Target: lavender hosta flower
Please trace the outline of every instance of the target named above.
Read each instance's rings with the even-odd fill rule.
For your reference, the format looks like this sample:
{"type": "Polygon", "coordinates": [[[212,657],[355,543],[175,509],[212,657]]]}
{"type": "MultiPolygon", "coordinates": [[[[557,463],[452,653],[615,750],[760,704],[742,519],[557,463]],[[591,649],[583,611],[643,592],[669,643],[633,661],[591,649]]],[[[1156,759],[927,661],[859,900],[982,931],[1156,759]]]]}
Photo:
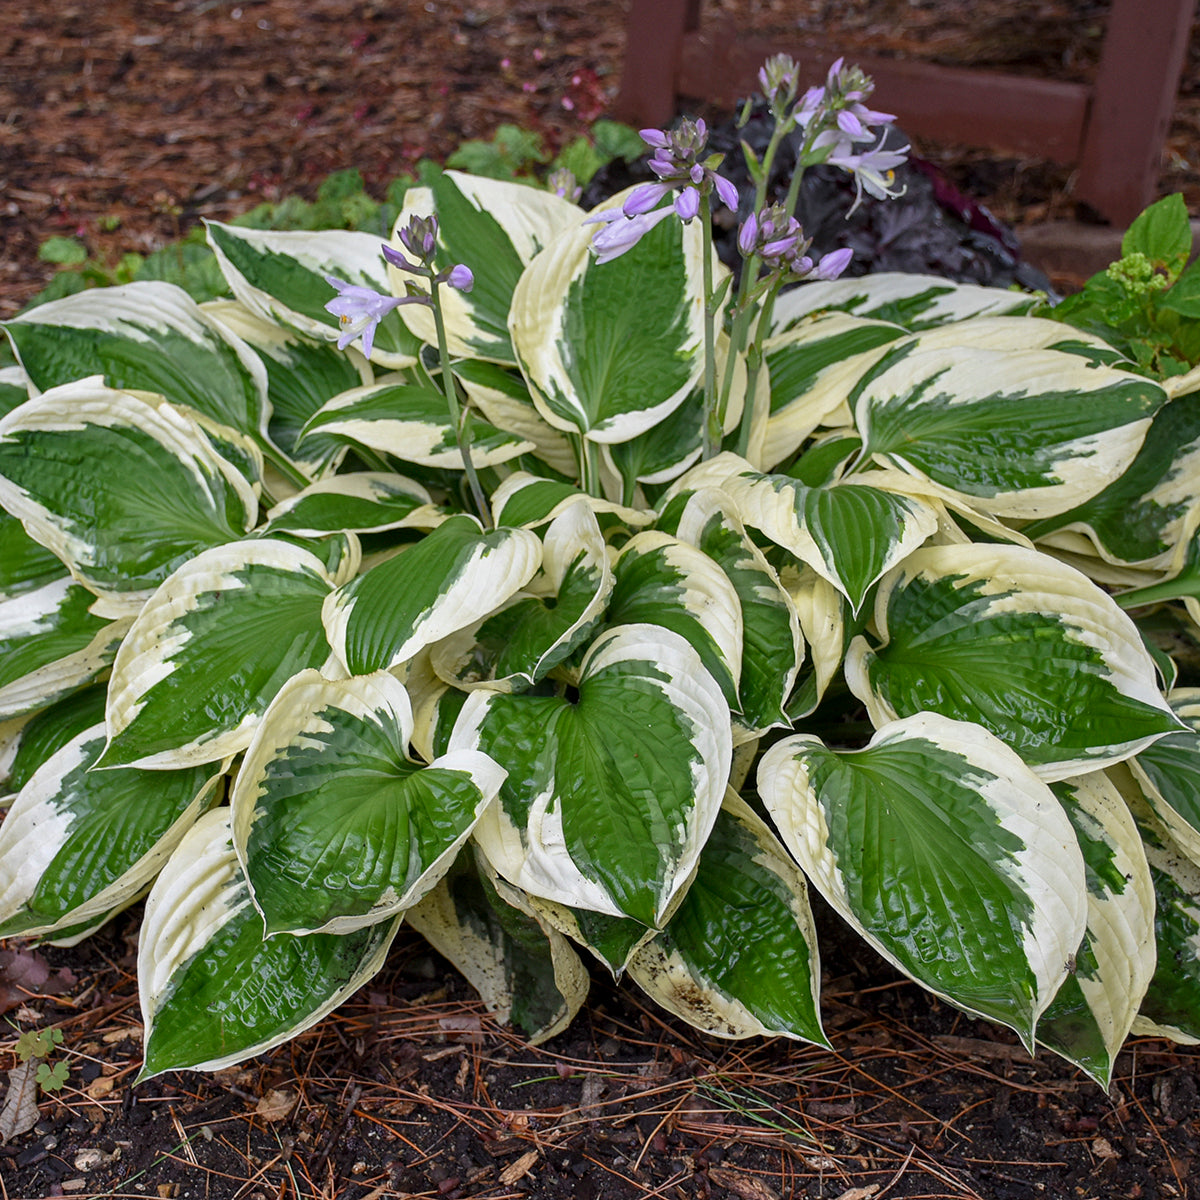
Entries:
{"type": "Polygon", "coordinates": [[[853,256],[853,251],[849,248],[843,248],[831,252],[823,256],[816,266],[810,277],[820,280],[827,281],[839,278],[847,268],[853,256]]]}
{"type": "Polygon", "coordinates": [[[438,276],[439,282],[445,282],[449,286],[464,293],[472,291],[474,283],[473,274],[469,268],[463,264],[456,264],[447,271],[438,276]]]}
{"type": "Polygon", "coordinates": [[[620,209],[612,209],[589,215],[583,223],[603,223],[604,227],[594,234],[591,245],[599,264],[613,260],[632,248],[642,237],[673,212],[673,208],[664,208],[626,218],[620,209]]]}
{"type": "Polygon", "coordinates": [[[341,329],[337,344],[339,350],[344,350],[353,340],[361,335],[363,354],[369,359],[377,325],[387,314],[406,301],[401,298],[383,295],[367,287],[350,283],[332,276],[326,276],[327,282],[338,291],[339,295],[325,305],[326,310],[338,317],[341,329]]]}
{"type": "Polygon", "coordinates": [[[864,190],[873,197],[880,200],[894,198],[902,194],[905,188],[896,184],[895,169],[907,161],[908,145],[895,149],[886,149],[882,139],[874,148],[856,153],[848,149],[831,154],[826,161],[852,174],[856,185],[856,199],[849,212],[853,212],[861,202],[864,190]]]}
{"type": "Polygon", "coordinates": [[[435,253],[438,225],[436,216],[422,217],[413,215],[407,225],[399,230],[397,234],[403,246],[420,261],[423,266],[430,267],[435,253]]]}
{"type": "MultiPolygon", "coordinates": [[[[418,247],[423,262],[413,263],[394,247],[384,244],[382,250],[385,260],[402,271],[428,278],[435,278],[437,283],[445,283],[458,290],[469,293],[474,283],[473,272],[463,264],[456,264],[434,276],[432,265],[436,243],[433,248],[426,248],[426,237],[436,238],[436,218],[423,219],[414,217],[407,227],[398,233],[406,248],[418,247]],[[433,228],[414,232],[414,223],[427,221],[433,228]]],[[[415,285],[408,282],[409,294],[402,302],[428,302],[428,295],[415,289],[415,285]]]]}

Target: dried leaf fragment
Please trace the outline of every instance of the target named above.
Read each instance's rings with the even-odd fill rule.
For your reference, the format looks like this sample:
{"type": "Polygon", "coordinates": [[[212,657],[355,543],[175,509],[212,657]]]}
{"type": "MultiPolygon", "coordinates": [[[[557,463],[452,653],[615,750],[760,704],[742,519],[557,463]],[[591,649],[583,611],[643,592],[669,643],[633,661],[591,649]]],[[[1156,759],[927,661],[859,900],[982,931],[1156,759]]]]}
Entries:
{"type": "Polygon", "coordinates": [[[6,1143],[32,1129],[38,1118],[38,1110],[36,1100],[38,1088],[36,1074],[39,1060],[31,1058],[8,1072],[9,1084],[3,1107],[0,1111],[0,1143],[6,1143]]]}
{"type": "Polygon", "coordinates": [[[256,1114],[269,1123],[285,1120],[291,1111],[297,1100],[297,1093],[289,1089],[271,1089],[258,1100],[255,1110],[256,1114]]]}
{"type": "Polygon", "coordinates": [[[499,1177],[500,1182],[506,1186],[510,1186],[525,1176],[537,1161],[540,1153],[536,1150],[530,1150],[504,1168],[499,1177]]]}
{"type": "Polygon", "coordinates": [[[873,1184],[863,1187],[856,1187],[849,1189],[840,1195],[836,1200],[869,1200],[879,1192],[880,1188],[878,1184],[873,1184]]]}
{"type": "Polygon", "coordinates": [[[759,1179],[725,1168],[713,1167],[708,1170],[709,1178],[720,1186],[734,1192],[744,1200],[779,1200],[778,1194],[759,1179]]]}

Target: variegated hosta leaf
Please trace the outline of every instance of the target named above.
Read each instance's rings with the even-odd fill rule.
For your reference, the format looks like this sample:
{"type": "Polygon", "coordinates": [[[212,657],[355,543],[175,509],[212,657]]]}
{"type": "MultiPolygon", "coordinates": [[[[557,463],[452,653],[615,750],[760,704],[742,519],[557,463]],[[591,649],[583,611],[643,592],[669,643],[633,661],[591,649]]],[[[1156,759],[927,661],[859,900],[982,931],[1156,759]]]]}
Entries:
{"type": "Polygon", "coordinates": [[[301,454],[298,445],[303,426],[327,400],[355,387],[373,383],[373,373],[366,359],[351,348],[342,353],[330,342],[310,340],[281,325],[258,316],[237,301],[217,300],[200,306],[211,319],[244,340],[257,353],[266,370],[269,408],[268,434],[274,443],[307,475],[317,479],[337,465],[346,452],[345,444],[332,438],[310,437],[301,454]]]}
{"type": "Polygon", "coordinates": [[[249,483],[215,452],[195,422],[172,406],[110,389],[92,379],[54,389],[0,419],[0,504],[23,521],[32,536],[62,559],[77,578],[102,597],[126,602],[131,615],[162,580],[198,551],[242,537],[257,521],[257,498],[249,483]]]}
{"type": "Polygon", "coordinates": [[[654,512],[629,507],[588,495],[572,483],[543,478],[524,471],[514,471],[494,490],[491,497],[493,516],[496,525],[523,528],[537,528],[552,521],[581,498],[589,504],[603,529],[616,522],[635,529],[654,521],[654,512]]]}
{"type": "Polygon", "coordinates": [[[988,350],[969,345],[924,349],[919,338],[883,361],[854,401],[855,422],[865,441],[865,454],[962,493],[981,509],[999,516],[1037,518],[1063,512],[1089,499],[1128,467],[1138,453],[1155,411],[1166,399],[1160,387],[1141,376],[1091,364],[1076,356],[1049,350],[988,350]]]}
{"type": "Polygon", "coordinates": [[[1128,763],[1144,791],[1147,803],[1172,836],[1178,847],[1200,867],[1200,688],[1181,688],[1171,692],[1167,697],[1173,712],[1187,728],[1170,734],[1144,749],[1128,763]]]}
{"type": "Polygon", "coordinates": [[[811,488],[834,483],[841,479],[846,469],[861,449],[862,441],[858,436],[843,429],[835,429],[814,438],[799,457],[784,472],[811,488]]]}
{"type": "Polygon", "coordinates": [[[1076,833],[1085,863],[1087,887],[1087,931],[1067,977],[1038,1026],[1038,1040],[1083,1069],[1107,1091],[1117,1054],[1128,1034],[1155,969],[1154,890],[1141,838],[1124,799],[1103,772],[1096,772],[1052,785],[1076,833]]]}
{"type": "Polygon", "coordinates": [[[502,782],[504,771],[479,751],[457,751],[420,768],[406,757],[414,723],[409,698],[402,684],[386,672],[331,682],[315,671],[303,671],[284,685],[264,715],[240,769],[231,801],[234,843],[268,933],[347,932],[397,916],[421,899],[441,878],[502,782]]]}
{"type": "Polygon", "coordinates": [[[459,513],[413,546],[334,591],[325,605],[323,618],[329,641],[351,674],[364,674],[397,666],[415,657],[420,650],[477,621],[526,585],[542,563],[542,544],[535,534],[525,530],[505,528],[484,532],[476,519],[459,513]]]}
{"type": "Polygon", "coordinates": [[[51,583],[66,573],[62,563],[56,555],[29,536],[18,518],[0,509],[0,604],[51,583]]]}
{"type": "Polygon", "coordinates": [[[802,634],[807,647],[810,670],[806,671],[796,695],[787,706],[788,716],[794,720],[811,714],[817,708],[830,682],[842,664],[847,636],[843,597],[830,583],[808,568],[798,571],[786,570],[780,578],[796,609],[802,634]]]}
{"type": "Polygon", "coordinates": [[[1130,806],[1140,834],[1155,892],[1154,931],[1158,962],[1131,1031],[1136,1035],[1161,1036],[1183,1044],[1200,1044],[1200,868],[1180,847],[1163,824],[1155,817],[1140,784],[1124,763],[1108,772],[1130,806]]]}
{"type": "Polygon", "coordinates": [[[613,629],[594,642],[583,664],[577,698],[475,691],[467,700],[451,738],[451,748],[481,748],[509,772],[498,801],[487,812],[474,833],[489,860],[507,880],[538,897],[658,926],[694,868],[718,812],[729,773],[732,749],[727,706],[720,689],[689,644],[678,634],[649,624],[613,629]]]}
{"type": "Polygon", "coordinates": [[[839,753],[806,734],[785,739],[766,752],[758,772],[758,790],[785,844],[830,905],[887,958],[921,985],[967,1010],[1011,1026],[1031,1050],[1038,1018],[1052,1000],[1084,935],[1086,912],[1085,866],[1074,831],[1052,791],[1003,743],[979,727],[928,712],[882,727],[863,750],[839,753]]]}
{"type": "Polygon", "coordinates": [[[754,732],[789,723],[783,707],[791,691],[805,654],[795,604],[781,586],[777,574],[746,533],[731,496],[721,489],[708,488],[695,492],[687,502],[677,528],[677,537],[699,548],[719,565],[736,590],[741,610],[743,635],[738,691],[740,723],[754,732]]]}
{"type": "MultiPolygon", "coordinates": [[[[517,282],[526,266],[562,232],[579,227],[585,214],[574,204],[553,193],[518,183],[448,171],[432,173],[429,187],[411,188],[405,193],[404,206],[396,222],[396,231],[405,227],[413,216],[438,217],[438,267],[462,262],[473,271],[474,284],[469,293],[443,288],[441,296],[449,350],[453,356],[513,364],[517,361],[509,338],[508,318],[517,282]]],[[[422,341],[436,346],[437,338],[432,310],[413,304],[400,309],[403,318],[422,341]]],[[[401,296],[407,275],[390,267],[390,286],[401,296]]],[[[392,245],[406,254],[394,232],[392,245]]]]}
{"type": "Polygon", "coordinates": [[[592,954],[611,974],[615,981],[623,975],[635,951],[655,934],[655,930],[635,920],[568,906],[526,893],[522,893],[538,918],[592,954]]]}
{"type": "Polygon", "coordinates": [[[110,740],[103,757],[104,766],[133,765],[157,770],[217,761],[246,749],[265,709],[283,684],[300,669],[325,665],[331,657],[321,618],[322,606],[335,584],[318,558],[297,546],[271,539],[256,539],[214,548],[189,561],[160,586],[137,617],[116,658],[110,683],[106,718],[110,740]]]}
{"type": "Polygon", "coordinates": [[[845,674],[850,690],[864,702],[875,726],[926,710],[981,724],[1010,745],[1043,779],[1056,780],[1085,773],[1129,757],[1180,726],[1157,687],[1154,665],[1134,625],[1109,596],[1075,570],[1033,550],[1007,545],[966,544],[921,548],[882,581],[876,597],[874,621],[881,643],[873,648],[863,636],[855,639],[846,655],[845,674]]]}
{"type": "Polygon", "coordinates": [[[6,754],[0,756],[6,765],[6,771],[0,771],[1,787],[15,793],[24,787],[37,769],[52,756],[90,727],[103,721],[106,696],[106,684],[100,683],[83,688],[48,706],[30,717],[21,719],[20,728],[14,735],[15,741],[6,754]]]}
{"type": "Polygon", "coordinates": [[[363,534],[403,528],[433,528],[443,519],[442,510],[432,503],[429,493],[422,485],[401,475],[384,472],[363,472],[337,475],[313,484],[268,511],[266,534],[285,532],[304,537],[321,537],[346,530],[363,534]]]}
{"type": "Polygon", "coordinates": [[[133,618],[109,621],[93,614],[96,597],[86,588],[65,577],[0,603],[0,720],[37,710],[92,680],[110,664],[133,618]]]}
{"type": "Polygon", "coordinates": [[[709,673],[721,687],[730,707],[737,709],[744,643],[743,616],[736,588],[720,565],[694,545],[654,529],[635,534],[626,544],[615,562],[615,580],[606,617],[611,626],[651,623],[681,634],[696,650],[709,673]]]}
{"type": "MultiPolygon", "coordinates": [[[[605,446],[602,452],[622,481],[625,495],[633,495],[636,483],[657,484],[669,482],[683,473],[701,454],[704,423],[704,390],[702,379],[684,401],[659,423],[632,440],[605,446]]],[[[734,361],[730,390],[722,431],[728,435],[739,427],[748,383],[745,357],[739,354],[734,361]]],[[[721,331],[716,342],[715,368],[718,387],[722,385],[728,362],[729,338],[721,331]]],[[[765,404],[768,386],[766,371],[759,371],[758,382],[765,404]]]]}
{"type": "Polygon", "coordinates": [[[1037,303],[1037,298],[1025,293],[950,281],[942,277],[894,272],[884,272],[861,278],[845,278],[833,281],[810,283],[783,293],[777,300],[773,315],[772,334],[782,333],[798,324],[807,315],[832,310],[848,313],[857,317],[892,322],[914,332],[980,315],[1024,313],[1037,303]]]}
{"type": "Polygon", "coordinates": [[[4,415],[30,398],[28,377],[19,365],[0,367],[0,415],[4,415]]]}
{"type": "Polygon", "coordinates": [[[578,499],[553,520],[545,532],[541,570],[528,585],[529,595],[520,594],[480,622],[445,639],[433,649],[432,666],[440,677],[458,687],[497,686],[506,691],[534,684],[588,640],[602,621],[614,581],[606,547],[593,511],[584,499],[578,499]]]}
{"type": "Polygon", "coordinates": [[[138,976],[145,1035],[145,1058],[139,1081],[172,1069],[217,1070],[266,1051],[312,1026],[348,998],[380,969],[401,920],[377,924],[348,934],[278,935],[265,939],[261,914],[255,909],[232,843],[228,808],[220,808],[201,817],[178,846],[148,897],[139,939],[138,976]]]}
{"type": "Polygon", "coordinates": [[[857,613],[873,584],[920,545],[937,529],[937,515],[931,506],[918,499],[856,483],[842,483],[811,489],[792,477],[745,472],[731,476],[721,486],[733,496],[744,522],[800,559],[844,594],[857,613]]]}
{"type": "Polygon", "coordinates": [[[512,1022],[525,1032],[531,1045],[538,1045],[564,1030],[584,1003],[590,983],[587,971],[564,937],[540,915],[518,891],[505,884],[472,853],[461,853],[445,879],[406,915],[410,924],[465,976],[500,1023],[512,1022]]]}
{"type": "Polygon", "coordinates": [[[569,440],[561,431],[548,424],[537,411],[527,386],[518,373],[499,364],[473,359],[464,359],[452,364],[453,373],[461,383],[470,403],[482,413],[486,421],[495,427],[534,445],[533,455],[563,476],[573,477],[577,470],[576,456],[569,440]]]}
{"type": "MultiPolygon", "coordinates": [[[[366,233],[340,230],[306,231],[264,231],[205,221],[209,243],[236,298],[253,313],[272,324],[281,324],[307,337],[335,343],[340,335],[339,320],[324,307],[337,293],[326,280],[327,275],[389,295],[391,289],[379,238],[366,233]]],[[[419,344],[394,310],[379,321],[370,358],[385,368],[401,369],[416,363],[419,344]]]]}
{"type": "MultiPolygon", "coordinates": [[[[302,454],[310,437],[334,437],[414,463],[437,468],[462,469],[462,458],[444,393],[409,383],[384,382],[354,389],[332,398],[306,423],[299,446],[302,454]]],[[[534,444],[475,419],[471,422],[471,459],[477,468],[493,466],[534,450],[534,444]]]]}
{"type": "Polygon", "coordinates": [[[1187,526],[1200,500],[1200,408],[1194,397],[1169,402],[1156,413],[1138,455],[1125,473],[1079,507],[1024,528],[1025,535],[1036,538],[1060,529],[1083,531],[1094,543],[1097,551],[1106,561],[1160,569],[1169,568],[1176,545],[1191,531],[1187,526]]]}
{"type": "Polygon", "coordinates": [[[260,360],[241,339],[217,327],[182,288],[165,282],[147,281],[84,291],[37,307],[5,324],[22,365],[38,392],[99,374],[110,387],[155,392],[176,404],[190,408],[250,436],[265,434],[268,411],[266,374],[260,360]]]}
{"type": "Polygon", "coordinates": [[[762,820],[731,790],[701,854],[695,880],[665,929],[635,952],[629,964],[629,975],[661,1006],[707,1033],[728,1038],[781,1035],[828,1047],[819,1014],[820,977],[819,956],[804,877],[762,820]]]}
{"type": "Polygon", "coordinates": [[[509,325],[513,346],[539,411],[552,426],[603,443],[628,441],[658,424],[686,399],[703,371],[702,248],[698,221],[684,226],[670,217],[641,238],[638,244],[615,260],[599,264],[589,247],[596,226],[581,224],[558,237],[526,268],[513,295],[509,325]]]}
{"type": "Polygon", "coordinates": [[[209,767],[151,774],[133,769],[90,771],[105,742],[104,724],[97,724],[79,734],[48,759],[26,782],[0,828],[0,936],[38,935],[88,922],[137,894],[155,876],[176,845],[208,804],[220,774],[209,767]]]}
{"type": "Polygon", "coordinates": [[[907,335],[905,329],[891,322],[870,320],[835,311],[804,320],[787,332],[768,340],[763,350],[770,381],[770,407],[761,454],[763,462],[773,467],[793,454],[819,425],[825,424],[846,400],[851,387],[883,355],[885,346],[907,335]]]}

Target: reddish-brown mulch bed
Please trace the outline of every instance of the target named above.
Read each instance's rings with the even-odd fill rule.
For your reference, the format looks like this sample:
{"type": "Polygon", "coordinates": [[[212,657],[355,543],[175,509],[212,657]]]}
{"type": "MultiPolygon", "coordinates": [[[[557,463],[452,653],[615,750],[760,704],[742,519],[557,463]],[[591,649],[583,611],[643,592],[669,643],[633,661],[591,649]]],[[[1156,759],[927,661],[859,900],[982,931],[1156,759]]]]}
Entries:
{"type": "MultiPolygon", "coordinates": [[[[590,1009],[548,1046],[534,1050],[491,1020],[463,981],[413,935],[403,935],[385,972],[329,1020],[274,1053],[217,1075],[171,1074],[134,1089],[141,1034],[133,973],[137,915],[128,915],[82,947],[42,952],[75,976],[64,994],[14,994],[5,1015],[23,1027],[59,1025],[70,1076],[33,1131],[0,1150],[0,1199],[81,1196],[246,1198],[559,1197],[875,1200],[909,1198],[1140,1200],[1190,1196],[1200,1117],[1200,1056],[1157,1039],[1135,1039],[1124,1052],[1109,1096],[1053,1057],[1029,1060],[1007,1032],[963,1016],[904,981],[823,913],[824,1011],[835,1054],[772,1040],[729,1045],[695,1034],[596,974],[590,1009]]],[[[74,234],[100,257],[153,250],[204,215],[227,219],[263,199],[308,195],[329,171],[356,165],[376,190],[424,156],[436,159],[507,120],[541,131],[552,149],[577,134],[615,91],[624,34],[620,0],[555,5],[525,0],[108,0],[103,4],[8,5],[0,36],[0,317],[12,316],[52,275],[36,250],[51,234],[74,234]]],[[[1105,5],[1053,0],[1029,3],[869,0],[729,0],[712,4],[758,31],[837,28],[845,47],[1085,78],[1095,67],[1105,5]]],[[[1043,162],[925,144],[919,149],[1009,223],[1073,216],[1069,173],[1043,162]]],[[[1200,213],[1200,54],[1194,44],[1159,184],[1200,213]]],[[[15,1063],[14,1037],[0,1038],[0,1073],[15,1063]]]]}

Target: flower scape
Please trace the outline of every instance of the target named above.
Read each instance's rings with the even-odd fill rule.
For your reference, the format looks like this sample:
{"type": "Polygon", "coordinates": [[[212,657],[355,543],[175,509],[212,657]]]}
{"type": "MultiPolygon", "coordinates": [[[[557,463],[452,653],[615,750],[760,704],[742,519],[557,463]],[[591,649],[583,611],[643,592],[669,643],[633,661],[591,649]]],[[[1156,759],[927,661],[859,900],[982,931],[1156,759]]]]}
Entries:
{"type": "Polygon", "coordinates": [[[219,1070],[280,1044],[320,1020],[380,970],[401,921],[416,929],[535,1043],[555,1036],[585,1003],[592,960],[685,1021],[719,1037],[783,1036],[827,1047],[809,886],[890,963],[930,992],[1065,1058],[1104,1087],[1130,1032],[1200,1040],[1200,693],[1182,654],[1200,620],[1200,320],[1186,211],[1178,198],[1158,203],[1128,231],[1123,261],[1070,301],[904,274],[845,279],[849,250],[814,258],[794,206],[803,171],[824,162],[852,175],[858,197],[893,198],[904,154],[862,71],[837,61],[822,85],[802,91],[794,62],[779,56],[759,76],[775,129],[761,158],[746,147],[754,194],[738,194],[699,120],[642,132],[655,178],[584,212],[577,179],[557,173],[544,188],[441,170],[409,189],[389,242],[348,230],[282,232],[211,222],[206,233],[233,298],[199,304],[167,282],[126,283],[39,305],[3,325],[19,363],[0,374],[0,776],[9,806],[0,829],[0,934],[73,944],[145,896],[138,960],[147,1078],[172,1069],[219,1070]],[[739,221],[737,280],[713,253],[713,208],[739,221]],[[790,134],[801,142],[788,197],[768,204],[766,181],[790,134]]]}

